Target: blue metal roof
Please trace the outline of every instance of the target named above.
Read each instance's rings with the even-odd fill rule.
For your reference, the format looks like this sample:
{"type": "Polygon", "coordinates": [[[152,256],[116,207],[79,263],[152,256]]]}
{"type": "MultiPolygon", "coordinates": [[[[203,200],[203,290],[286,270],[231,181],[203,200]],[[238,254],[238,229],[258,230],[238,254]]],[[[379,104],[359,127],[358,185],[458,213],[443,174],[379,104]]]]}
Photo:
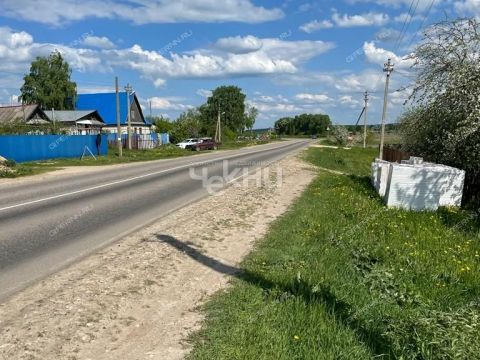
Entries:
{"type": "MultiPolygon", "coordinates": [[[[89,110],[93,109],[97,110],[100,115],[103,119],[106,125],[116,125],[116,92],[110,93],[80,94],[77,95],[76,108],[78,110],[89,110]]],[[[127,96],[126,92],[119,93],[120,105],[120,117],[122,126],[127,124],[127,96]]],[[[138,101],[135,94],[130,96],[131,105],[134,101],[138,101]]],[[[142,113],[142,122],[146,122],[145,121],[142,113]]],[[[141,109],[139,105],[140,111],[141,113],[141,109]]]]}

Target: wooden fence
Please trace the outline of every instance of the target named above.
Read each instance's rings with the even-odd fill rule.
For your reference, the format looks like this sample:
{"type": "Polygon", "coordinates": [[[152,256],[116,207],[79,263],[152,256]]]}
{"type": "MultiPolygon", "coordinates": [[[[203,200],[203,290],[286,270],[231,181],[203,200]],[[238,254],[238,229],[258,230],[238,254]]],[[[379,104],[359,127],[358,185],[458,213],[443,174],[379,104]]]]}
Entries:
{"type": "Polygon", "coordinates": [[[396,162],[400,163],[403,160],[407,160],[412,156],[410,153],[399,150],[389,146],[384,146],[383,149],[383,160],[391,162],[396,162]]]}

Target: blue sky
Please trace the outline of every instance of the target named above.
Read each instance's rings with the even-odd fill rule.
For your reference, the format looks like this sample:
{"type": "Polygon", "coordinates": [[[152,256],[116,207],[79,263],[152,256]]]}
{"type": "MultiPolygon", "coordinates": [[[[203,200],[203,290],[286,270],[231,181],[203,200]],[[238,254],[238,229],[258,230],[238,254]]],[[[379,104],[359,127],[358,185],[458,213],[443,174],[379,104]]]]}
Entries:
{"type": "Polygon", "coordinates": [[[1,0],[0,5],[0,103],[7,104],[15,100],[31,60],[57,49],[63,54],[73,69],[72,77],[77,83],[79,93],[113,91],[114,77],[118,76],[122,87],[128,83],[133,86],[147,114],[151,102],[153,114],[176,118],[180,112],[203,103],[210,90],[221,85],[237,85],[243,89],[251,106],[256,106],[260,112],[256,127],[271,126],[279,117],[307,113],[328,113],[335,123],[347,124],[355,122],[363,106],[363,91],[371,91],[370,121],[377,124],[380,120],[384,81],[383,63],[391,56],[396,70],[392,76],[388,121],[393,122],[402,111],[413,77],[410,60],[405,59],[421,38],[419,31],[422,27],[445,17],[480,16],[480,0],[343,0],[333,1],[181,0],[172,1],[160,0],[101,1],[91,0],[1,0]]]}

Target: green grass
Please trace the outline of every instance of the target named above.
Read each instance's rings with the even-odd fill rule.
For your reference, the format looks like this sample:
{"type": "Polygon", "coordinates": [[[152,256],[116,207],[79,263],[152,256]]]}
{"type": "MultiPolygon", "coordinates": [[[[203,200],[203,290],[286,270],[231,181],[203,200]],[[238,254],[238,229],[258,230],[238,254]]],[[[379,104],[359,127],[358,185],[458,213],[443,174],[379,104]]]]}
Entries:
{"type": "Polygon", "coordinates": [[[205,307],[207,317],[203,329],[193,337],[194,348],[190,359],[479,359],[480,349],[480,227],[478,214],[452,209],[418,213],[386,209],[370,185],[367,175],[372,150],[352,150],[310,149],[306,157],[315,164],[352,174],[347,176],[321,172],[301,197],[286,214],[274,223],[266,237],[242,264],[243,273],[233,280],[231,288],[216,295],[205,307]],[[344,159],[343,165],[337,162],[338,157],[344,159]]]}
{"type": "Polygon", "coordinates": [[[369,148],[365,149],[357,147],[353,147],[350,149],[341,148],[337,149],[323,148],[313,148],[306,152],[306,160],[320,167],[342,172],[364,176],[368,176],[370,172],[370,165],[373,159],[378,156],[378,150],[375,148],[369,148]]]}

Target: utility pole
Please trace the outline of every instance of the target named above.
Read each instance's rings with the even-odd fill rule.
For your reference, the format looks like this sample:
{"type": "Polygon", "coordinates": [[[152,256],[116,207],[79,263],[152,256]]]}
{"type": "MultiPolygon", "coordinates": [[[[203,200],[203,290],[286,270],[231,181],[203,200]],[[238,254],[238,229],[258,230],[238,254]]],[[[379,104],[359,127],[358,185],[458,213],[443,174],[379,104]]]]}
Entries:
{"type": "Polygon", "coordinates": [[[383,151],[385,131],[385,124],[387,108],[388,98],[388,92],[390,77],[394,69],[394,64],[391,63],[391,59],[388,59],[388,62],[384,64],[384,68],[383,71],[386,72],[386,80],[384,97],[384,101],[382,117],[381,130],[380,149],[379,158],[383,160],[383,151]]]}
{"type": "Polygon", "coordinates": [[[153,101],[149,100],[149,107],[150,121],[152,120],[152,102],[153,101]]]}
{"type": "Polygon", "coordinates": [[[127,97],[127,136],[128,148],[130,151],[132,147],[131,136],[131,122],[130,99],[130,95],[133,89],[132,89],[131,85],[127,84],[125,87],[125,89],[127,97]]]}
{"type": "Polygon", "coordinates": [[[221,113],[220,104],[218,108],[218,113],[216,129],[215,138],[215,142],[220,143],[221,143],[221,113]]]}
{"type": "Polygon", "coordinates": [[[119,94],[118,77],[115,77],[115,81],[116,101],[116,110],[117,130],[117,143],[118,147],[119,157],[123,157],[122,142],[122,133],[120,117],[120,103],[119,94]]]}
{"type": "Polygon", "coordinates": [[[367,118],[368,100],[368,91],[365,91],[364,98],[364,129],[363,144],[363,148],[366,148],[367,130],[367,118]]]}

